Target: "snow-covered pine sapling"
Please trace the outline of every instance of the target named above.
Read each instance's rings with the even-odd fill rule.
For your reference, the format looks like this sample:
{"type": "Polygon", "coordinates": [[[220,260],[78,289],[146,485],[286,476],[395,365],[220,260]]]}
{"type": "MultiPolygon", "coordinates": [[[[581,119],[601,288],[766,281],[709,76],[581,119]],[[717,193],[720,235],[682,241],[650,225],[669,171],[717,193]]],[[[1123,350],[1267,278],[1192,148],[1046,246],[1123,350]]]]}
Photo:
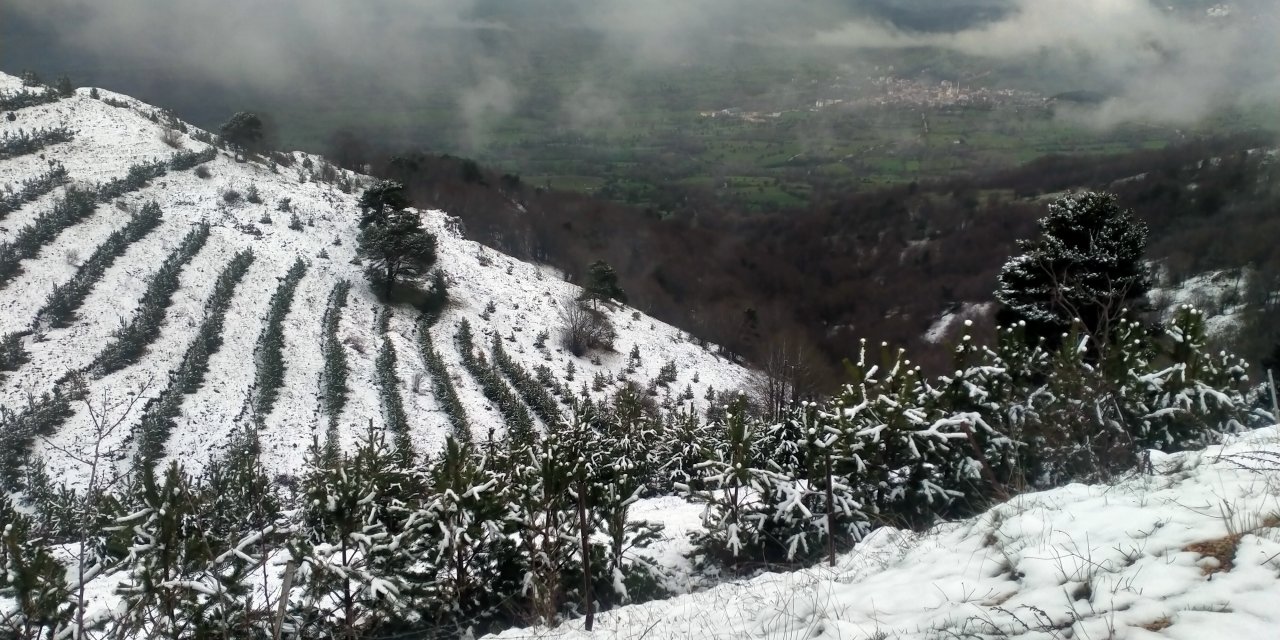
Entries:
{"type": "Polygon", "coordinates": [[[449,436],[438,460],[429,470],[426,509],[434,516],[428,519],[421,551],[411,550],[411,555],[427,559],[426,564],[434,569],[432,589],[437,601],[438,618],[432,621],[437,628],[452,627],[464,621],[469,625],[499,616],[501,604],[512,595],[503,588],[498,577],[520,565],[510,535],[514,529],[508,508],[510,490],[507,477],[497,471],[489,458],[477,455],[472,447],[449,436]]]}
{"type": "Polygon", "coordinates": [[[112,233],[77,270],[68,283],[54,288],[45,304],[36,314],[36,325],[50,327],[66,327],[74,320],[76,312],[108,268],[134,243],[140,240],[160,225],[162,214],[160,207],[154,202],[149,202],[133,215],[125,226],[112,233]]]}
{"type": "Polygon", "coordinates": [[[502,372],[532,410],[547,425],[557,424],[564,419],[559,405],[546,386],[507,353],[500,339],[495,335],[492,344],[493,359],[498,369],[502,372]]]}
{"type": "Polygon", "coordinates": [[[247,202],[254,204],[262,204],[262,198],[256,184],[250,184],[245,193],[245,198],[247,202]]]}
{"type": "Polygon", "coordinates": [[[792,482],[782,485],[774,484],[774,519],[781,522],[784,530],[789,530],[786,546],[787,557],[792,560],[816,557],[820,543],[824,547],[829,565],[835,567],[837,551],[849,548],[870,529],[870,519],[863,507],[865,500],[862,490],[861,462],[856,451],[841,447],[841,439],[850,435],[840,428],[838,414],[827,413],[814,403],[803,403],[793,408],[788,420],[794,423],[803,448],[799,465],[787,471],[792,477],[792,482]]]}
{"type": "Polygon", "coordinates": [[[260,450],[256,426],[246,425],[232,434],[226,451],[209,462],[200,478],[201,503],[204,526],[212,539],[225,542],[222,553],[215,559],[221,591],[206,615],[222,622],[221,626],[237,636],[246,637],[263,634],[267,621],[276,616],[281,598],[288,600],[288,590],[276,598],[257,589],[242,587],[249,584],[266,585],[280,570],[269,561],[278,551],[285,550],[297,524],[291,513],[286,515],[277,484],[267,477],[258,454],[260,450]]]}
{"type": "Polygon", "coordinates": [[[255,365],[255,384],[254,413],[261,418],[270,414],[284,381],[285,365],[283,354],[284,346],[284,322],[291,308],[297,287],[307,271],[307,265],[299,258],[294,261],[272,296],[262,330],[256,343],[254,355],[255,365]]]}
{"type": "Polygon", "coordinates": [[[295,231],[302,231],[304,226],[299,216],[295,213],[290,215],[290,220],[288,226],[289,229],[295,231]]]}
{"type": "Polygon", "coordinates": [[[15,133],[6,133],[0,136],[0,160],[9,159],[31,154],[54,144],[69,142],[74,138],[74,132],[65,127],[57,127],[35,130],[30,132],[20,129],[15,133]]]}
{"type": "Polygon", "coordinates": [[[709,458],[716,443],[712,439],[708,424],[703,423],[691,408],[678,410],[664,414],[663,434],[654,447],[654,459],[660,463],[655,469],[653,476],[658,488],[665,493],[686,493],[706,489],[698,466],[709,458]]]}
{"type": "Polygon", "coordinates": [[[159,336],[159,328],[165,317],[173,296],[180,284],[179,277],[181,271],[194,257],[205,244],[209,236],[210,230],[208,224],[199,224],[185,236],[177,248],[170,253],[147,282],[139,307],[130,321],[112,334],[112,339],[97,356],[90,368],[90,373],[98,378],[135,363],[141,358],[147,346],[159,336]]]}
{"type": "Polygon", "coordinates": [[[702,520],[706,530],[695,539],[700,554],[707,560],[735,568],[752,557],[755,546],[759,541],[760,524],[768,515],[761,510],[760,491],[763,487],[760,470],[753,468],[753,451],[760,425],[748,415],[746,398],[738,394],[724,409],[724,421],[713,427],[723,433],[723,441],[709,451],[710,458],[697,465],[701,489],[682,483],[676,485],[676,489],[689,500],[708,505],[702,520]]]}
{"type": "Polygon", "coordinates": [[[551,624],[559,613],[567,590],[574,587],[563,583],[564,576],[576,573],[579,547],[574,542],[580,539],[580,523],[576,515],[577,501],[573,489],[577,457],[557,428],[550,431],[543,440],[515,444],[510,455],[510,502],[516,524],[524,574],[522,581],[529,617],[544,624],[551,624]]]}
{"type": "Polygon", "coordinates": [[[127,556],[121,562],[127,572],[118,589],[125,613],[114,620],[115,632],[122,637],[149,634],[175,638],[204,636],[223,626],[224,621],[211,614],[226,607],[230,589],[220,581],[220,561],[227,541],[215,538],[203,522],[204,509],[196,482],[173,461],[158,479],[153,473],[142,473],[129,501],[138,507],[132,512],[117,519],[116,525],[131,530],[132,537],[127,556]]]}
{"type": "Polygon", "coordinates": [[[302,483],[304,500],[299,531],[289,545],[291,558],[299,567],[296,578],[303,592],[290,602],[290,613],[300,637],[360,638],[376,633],[385,625],[412,620],[417,615],[407,599],[410,577],[419,559],[409,555],[418,545],[420,511],[409,507],[421,501],[421,484],[411,471],[399,465],[399,458],[370,420],[370,427],[354,452],[331,461],[318,445],[311,449],[302,483]]]}
{"type": "Polygon", "coordinates": [[[1223,435],[1243,431],[1247,416],[1247,363],[1224,351],[1210,353],[1204,313],[1190,306],[1183,306],[1178,310],[1158,345],[1161,364],[1169,363],[1158,372],[1132,381],[1127,388],[1140,390],[1144,403],[1136,408],[1144,414],[1128,423],[1136,428],[1134,435],[1139,447],[1173,451],[1202,448],[1220,441],[1223,435]]]}
{"type": "Polygon", "coordinates": [[[629,388],[624,387],[614,397],[606,412],[600,416],[597,443],[598,456],[596,508],[608,539],[607,560],[608,579],[619,602],[627,602],[639,594],[630,593],[629,586],[653,580],[638,580],[649,568],[644,562],[628,563],[625,559],[632,550],[645,546],[657,536],[654,528],[646,523],[635,523],[630,517],[630,508],[651,486],[651,481],[658,467],[657,448],[659,437],[654,419],[646,412],[643,401],[629,388]]]}
{"type": "Polygon", "coordinates": [[[507,426],[509,446],[516,447],[533,442],[537,437],[533,418],[528,408],[511,390],[496,367],[490,363],[484,355],[475,350],[470,324],[464,319],[460,324],[455,339],[463,365],[480,385],[486,397],[498,407],[507,426]]]}
{"type": "Polygon", "coordinates": [[[71,593],[66,579],[67,567],[56,559],[54,549],[40,541],[31,518],[15,508],[7,494],[0,494],[0,597],[7,601],[0,605],[0,635],[16,638],[38,638],[53,637],[73,631],[74,609],[68,602],[71,593]]]}
{"type": "MultiPolygon", "coordinates": [[[[383,417],[386,429],[393,434],[398,458],[405,466],[411,465],[414,458],[412,442],[409,436],[409,425],[400,390],[401,382],[396,372],[397,362],[397,353],[384,326],[381,345],[375,363],[376,379],[381,400],[383,417]]],[[[381,313],[389,321],[391,311],[385,308],[381,313]]]]}
{"type": "Polygon", "coordinates": [[[176,424],[183,399],[200,388],[208,368],[209,359],[222,346],[222,332],[225,317],[236,289],[256,257],[251,251],[245,250],[237,253],[226,265],[215,282],[214,289],[206,305],[206,314],[175,371],[171,374],[169,384],[164,390],[145,405],[138,428],[138,464],[146,468],[163,456],[165,443],[176,424]]]}
{"type": "Polygon", "coordinates": [[[471,429],[466,413],[455,388],[448,368],[434,346],[429,329],[427,318],[423,317],[418,324],[419,347],[425,364],[430,375],[437,400],[441,403],[452,428],[452,438],[465,445],[471,443],[471,429]]]}
{"type": "Polygon", "coordinates": [[[0,197],[0,221],[4,220],[7,216],[17,210],[22,206],[39,198],[51,192],[56,188],[66,183],[68,174],[64,166],[58,163],[54,163],[47,172],[38,175],[23,182],[17,190],[0,197]]]}
{"type": "Polygon", "coordinates": [[[3,335],[0,339],[0,379],[4,378],[2,373],[15,371],[29,360],[29,355],[23,347],[22,338],[30,332],[27,331],[19,331],[3,335]]]}
{"type": "Polygon", "coordinates": [[[348,375],[348,365],[345,350],[338,334],[341,319],[342,309],[346,306],[351,283],[344,280],[335,284],[329,295],[322,321],[322,356],[324,361],[320,382],[323,408],[328,420],[324,450],[328,459],[333,459],[338,454],[338,422],[347,399],[348,391],[347,379],[348,375]]]}

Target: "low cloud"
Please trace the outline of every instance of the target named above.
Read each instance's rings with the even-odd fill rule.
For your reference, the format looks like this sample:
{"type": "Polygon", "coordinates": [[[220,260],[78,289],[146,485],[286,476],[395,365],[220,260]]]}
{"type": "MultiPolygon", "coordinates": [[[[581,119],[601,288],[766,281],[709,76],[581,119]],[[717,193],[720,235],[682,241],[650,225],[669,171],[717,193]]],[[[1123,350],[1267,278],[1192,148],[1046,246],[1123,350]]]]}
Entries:
{"type": "Polygon", "coordinates": [[[344,98],[368,95],[368,104],[400,108],[408,119],[422,103],[456,110],[459,144],[477,149],[488,140],[495,120],[537,103],[552,120],[577,129],[609,128],[627,119],[626,85],[619,85],[618,70],[681,66],[712,59],[733,61],[741,44],[773,46],[780,56],[798,52],[858,65],[859,51],[932,47],[1015,65],[1043,65],[1071,81],[1060,88],[1098,90],[1111,98],[1094,109],[1063,111],[1098,127],[1132,119],[1188,123],[1223,105],[1260,103],[1280,98],[1280,9],[1273,0],[1241,0],[1226,8],[1174,11],[1149,0],[683,0],[271,0],[110,0],[1,0],[7,20],[41,24],[57,38],[48,47],[77,51],[100,64],[175,71],[198,83],[267,95],[292,95],[313,102],[340,91],[344,98]],[[564,55],[565,38],[572,38],[582,57],[565,69],[533,66],[564,55]]]}
{"type": "Polygon", "coordinates": [[[1280,11],[1274,3],[1249,3],[1233,6],[1222,5],[1201,11],[1175,11],[1144,0],[1018,0],[1003,18],[958,31],[928,33],[907,31],[879,21],[856,19],[817,34],[813,41],[823,46],[856,49],[935,47],[972,56],[1008,62],[1042,60],[1089,86],[1063,88],[1100,90],[1111,96],[1096,107],[1064,109],[1065,116],[1102,128],[1126,121],[1190,123],[1226,105],[1251,105],[1280,98],[1280,11]]]}

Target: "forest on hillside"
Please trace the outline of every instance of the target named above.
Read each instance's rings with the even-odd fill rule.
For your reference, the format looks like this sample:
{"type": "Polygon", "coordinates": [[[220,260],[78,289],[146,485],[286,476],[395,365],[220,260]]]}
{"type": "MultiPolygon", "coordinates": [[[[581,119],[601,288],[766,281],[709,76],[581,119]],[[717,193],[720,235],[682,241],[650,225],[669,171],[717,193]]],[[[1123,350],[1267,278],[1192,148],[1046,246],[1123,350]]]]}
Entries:
{"type": "MultiPolygon", "coordinates": [[[[1220,313],[1242,301],[1251,305],[1238,333],[1214,338],[1237,349],[1255,365],[1270,354],[1275,342],[1276,289],[1280,253],[1269,240],[1280,201],[1271,133],[1194,140],[1171,148],[1099,157],[1049,156],[1018,167],[971,177],[909,184],[834,196],[809,206],[772,214],[742,215],[710,198],[688,203],[692,214],[669,217],[571,192],[549,190],[525,183],[519,176],[490,171],[467,159],[418,153],[385,154],[367,164],[379,175],[402,181],[419,205],[443,208],[460,217],[468,236],[519,257],[545,262],[562,269],[570,280],[581,281],[587,265],[600,258],[615,266],[633,305],[756,363],[785,351],[814,365],[809,383],[817,391],[839,379],[840,365],[863,338],[910,347],[924,366],[935,371],[947,366],[947,345],[927,342],[923,336],[942,314],[993,301],[997,272],[1046,212],[1047,196],[1074,189],[1112,190],[1152,231],[1146,258],[1159,265],[1160,286],[1171,287],[1204,272],[1250,273],[1224,299],[1204,301],[1210,313],[1220,313]]],[[[974,316],[980,323],[993,320],[989,313],[974,316]]],[[[348,155],[349,162],[373,155],[348,155]]]]}

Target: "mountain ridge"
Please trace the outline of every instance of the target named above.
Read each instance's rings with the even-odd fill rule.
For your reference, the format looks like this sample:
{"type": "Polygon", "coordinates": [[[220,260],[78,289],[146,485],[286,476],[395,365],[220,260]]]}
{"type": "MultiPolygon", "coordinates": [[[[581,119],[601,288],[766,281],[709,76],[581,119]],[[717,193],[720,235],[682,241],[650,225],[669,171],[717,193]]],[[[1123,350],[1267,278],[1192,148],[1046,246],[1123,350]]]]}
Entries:
{"type": "MultiPolygon", "coordinates": [[[[76,486],[80,473],[71,453],[91,439],[96,420],[123,418],[111,447],[137,448],[124,433],[136,426],[142,406],[160,393],[199,324],[219,270],[237,251],[252,249],[256,257],[232,295],[219,348],[211,353],[200,389],[184,397],[161,464],[178,459],[194,473],[235,430],[252,419],[247,409],[254,381],[255,344],[278,281],[297,257],[310,263],[283,324],[285,379],[273,412],[261,418],[262,459],[273,474],[289,475],[314,438],[325,437],[318,379],[321,363],[322,315],[333,285],[346,279],[354,286],[339,325],[339,339],[350,363],[350,393],[340,421],[339,439],[347,446],[383,415],[374,365],[381,337],[375,316],[382,307],[365,284],[354,253],[359,191],[373,179],[333,167],[322,158],[301,153],[271,154],[250,162],[236,162],[234,155],[221,150],[198,169],[166,172],[138,190],[97,205],[90,217],[57,233],[0,292],[0,334],[24,333],[54,287],[64,286],[91,252],[148,202],[156,202],[164,214],[158,228],[129,244],[92,286],[74,322],[66,328],[42,328],[20,339],[29,361],[7,373],[0,387],[0,405],[17,415],[71,372],[87,370],[99,348],[133,315],[155,268],[194,224],[210,224],[210,239],[182,269],[159,331],[140,362],[97,379],[88,375],[86,394],[56,431],[33,442],[32,452],[43,459],[47,472],[76,486]]],[[[454,336],[464,319],[474,327],[477,347],[487,352],[493,335],[502,336],[507,351],[526,368],[548,366],[556,383],[575,392],[585,385],[598,396],[618,387],[621,378],[658,393],[657,400],[705,405],[708,389],[735,390],[750,386],[752,373],[689,341],[681,331],[625,307],[603,307],[618,331],[614,351],[577,359],[559,347],[559,305],[581,292],[552,269],[522,262],[461,237],[459,224],[442,211],[424,210],[423,223],[438,238],[438,263],[449,282],[453,301],[432,331],[434,346],[447,365],[478,440],[502,422],[495,408],[461,366],[454,336]],[[675,363],[676,381],[652,384],[664,364],[675,363]],[[642,356],[634,366],[628,355],[633,346],[642,356]]],[[[20,206],[4,220],[5,239],[54,205],[68,187],[93,185],[126,176],[133,164],[163,161],[180,151],[209,151],[209,135],[151,106],[107,90],[82,88],[63,100],[18,110],[12,122],[0,122],[2,133],[64,125],[75,133],[71,140],[0,162],[0,184],[18,184],[57,164],[67,169],[67,184],[20,206]]],[[[409,418],[410,437],[420,454],[437,450],[449,428],[420,349],[416,311],[393,308],[386,336],[397,353],[396,376],[409,418]]],[[[20,91],[19,79],[0,75],[0,92],[20,91]]]]}

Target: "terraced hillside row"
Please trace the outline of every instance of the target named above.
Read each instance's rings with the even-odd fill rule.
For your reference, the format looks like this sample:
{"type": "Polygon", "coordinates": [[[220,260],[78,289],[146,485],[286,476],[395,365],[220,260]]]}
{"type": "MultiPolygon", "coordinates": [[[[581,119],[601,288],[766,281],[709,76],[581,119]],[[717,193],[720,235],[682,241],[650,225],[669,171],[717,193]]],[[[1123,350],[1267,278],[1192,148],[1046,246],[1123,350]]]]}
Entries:
{"type": "MultiPolygon", "coordinates": [[[[452,298],[445,312],[427,319],[409,307],[387,307],[370,290],[355,252],[360,193],[371,179],[334,168],[322,158],[295,153],[239,161],[204,131],[175,123],[150,106],[109,91],[84,89],[59,100],[24,99],[13,120],[0,121],[0,139],[17,140],[33,131],[73,133],[44,140],[37,151],[0,157],[0,219],[11,232],[0,246],[0,441],[0,471],[10,486],[21,487],[31,462],[40,461],[49,476],[82,486],[93,463],[123,471],[138,460],[153,466],[176,460],[196,474],[246,428],[256,432],[263,462],[273,477],[294,475],[312,443],[348,451],[373,422],[405,456],[435,455],[448,435],[480,441],[512,432],[536,439],[545,423],[568,414],[567,397],[584,390],[601,397],[627,384],[642,389],[692,389],[699,405],[715,391],[748,387],[752,374],[688,340],[681,332],[625,307],[601,307],[618,332],[613,349],[575,357],[560,345],[560,309],[580,292],[553,269],[524,263],[462,238],[457,222],[441,211],[420,211],[424,226],[438,237],[438,261],[452,298]],[[644,353],[641,365],[626,355],[644,353]],[[471,335],[461,349],[458,334],[471,335]]],[[[19,80],[0,75],[0,95],[19,95],[19,80]]],[[[654,402],[688,402],[682,394],[655,394],[654,402]]]]}

